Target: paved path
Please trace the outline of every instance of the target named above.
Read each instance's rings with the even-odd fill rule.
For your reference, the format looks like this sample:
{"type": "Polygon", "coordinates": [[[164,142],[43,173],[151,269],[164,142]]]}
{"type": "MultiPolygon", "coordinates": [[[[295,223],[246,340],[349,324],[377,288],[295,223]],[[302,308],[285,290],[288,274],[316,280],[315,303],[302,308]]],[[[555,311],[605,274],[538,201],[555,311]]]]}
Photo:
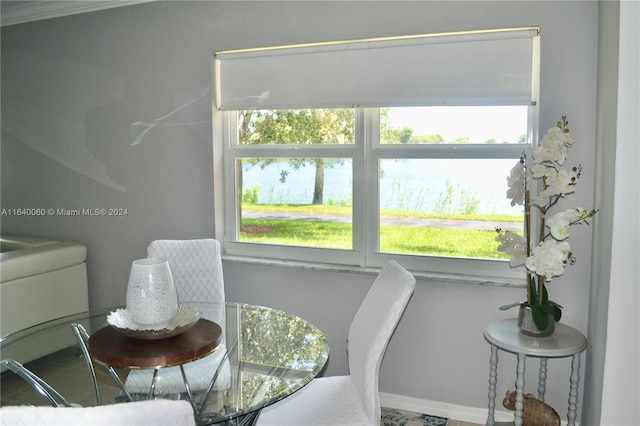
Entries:
{"type": "MultiPolygon", "coordinates": [[[[411,218],[403,217],[388,217],[386,216],[381,218],[381,225],[392,226],[448,228],[488,230],[494,230],[498,227],[504,230],[522,231],[522,225],[515,222],[470,221],[462,220],[438,219],[411,218]]],[[[351,222],[351,217],[348,215],[329,215],[315,216],[304,213],[279,213],[255,211],[243,211],[243,218],[258,219],[285,220],[312,221],[321,221],[347,223],[351,222]]]]}

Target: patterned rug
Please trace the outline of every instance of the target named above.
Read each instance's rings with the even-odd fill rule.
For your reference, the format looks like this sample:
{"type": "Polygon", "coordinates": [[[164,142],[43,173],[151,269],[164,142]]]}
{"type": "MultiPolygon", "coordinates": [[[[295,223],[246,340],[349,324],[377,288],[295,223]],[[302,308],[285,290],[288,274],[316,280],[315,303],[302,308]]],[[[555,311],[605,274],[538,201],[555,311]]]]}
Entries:
{"type": "Polygon", "coordinates": [[[446,426],[448,419],[446,418],[424,414],[403,410],[382,407],[381,426],[446,426]]]}

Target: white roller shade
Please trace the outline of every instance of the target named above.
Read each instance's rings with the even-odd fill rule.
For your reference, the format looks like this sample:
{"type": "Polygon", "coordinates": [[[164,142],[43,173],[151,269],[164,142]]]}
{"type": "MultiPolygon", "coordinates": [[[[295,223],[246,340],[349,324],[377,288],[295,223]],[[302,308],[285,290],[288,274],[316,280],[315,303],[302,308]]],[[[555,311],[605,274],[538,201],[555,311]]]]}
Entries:
{"type": "Polygon", "coordinates": [[[538,44],[539,28],[526,28],[382,38],[219,52],[215,56],[216,104],[220,110],[321,108],[329,107],[427,106],[438,105],[529,105],[532,101],[532,71],[538,44]]]}

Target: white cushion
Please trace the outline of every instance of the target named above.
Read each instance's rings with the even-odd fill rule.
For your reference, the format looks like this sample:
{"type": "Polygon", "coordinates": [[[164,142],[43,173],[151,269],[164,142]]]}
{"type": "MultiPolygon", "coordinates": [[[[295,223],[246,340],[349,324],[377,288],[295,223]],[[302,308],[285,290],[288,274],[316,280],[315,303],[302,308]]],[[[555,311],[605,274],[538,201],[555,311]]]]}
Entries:
{"type": "Polygon", "coordinates": [[[23,237],[3,237],[1,241],[3,251],[0,255],[0,263],[2,270],[0,282],[7,282],[21,278],[40,274],[84,263],[86,259],[87,250],[85,246],[74,242],[64,242],[23,237]]]}
{"type": "Polygon", "coordinates": [[[125,403],[95,407],[58,407],[8,406],[0,408],[0,425],[5,426],[39,425],[54,426],[195,426],[194,412],[191,405],[187,401],[155,400],[125,403]]]}
{"type": "Polygon", "coordinates": [[[258,422],[259,426],[375,426],[379,426],[381,420],[368,417],[362,405],[362,400],[349,376],[333,376],[314,379],[306,386],[294,394],[277,403],[262,410],[258,422]]]}
{"type": "MultiPolygon", "coordinates": [[[[0,335],[4,336],[46,321],[88,310],[88,288],[86,262],[87,248],[82,244],[40,238],[19,236],[1,236],[0,241],[1,250],[0,262],[0,335]]],[[[66,347],[76,342],[69,329],[55,328],[48,335],[37,338],[32,336],[29,346],[18,347],[10,345],[3,349],[3,358],[12,358],[24,363],[66,347]]]]}

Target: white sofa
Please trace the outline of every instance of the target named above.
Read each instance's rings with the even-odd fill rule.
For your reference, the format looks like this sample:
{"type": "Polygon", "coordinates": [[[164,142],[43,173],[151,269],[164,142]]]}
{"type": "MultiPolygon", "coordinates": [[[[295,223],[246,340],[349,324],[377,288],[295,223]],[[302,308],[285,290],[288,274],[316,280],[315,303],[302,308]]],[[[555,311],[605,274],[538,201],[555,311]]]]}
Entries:
{"type": "MultiPolygon", "coordinates": [[[[4,336],[50,320],[88,310],[88,289],[86,265],[86,246],[77,243],[21,236],[1,236],[0,244],[0,336],[4,336]]],[[[12,351],[10,347],[3,348],[2,358],[12,358],[24,363],[69,346],[75,341],[74,334],[63,329],[64,333],[54,333],[44,342],[36,342],[28,351],[19,353],[12,351]]]]}

